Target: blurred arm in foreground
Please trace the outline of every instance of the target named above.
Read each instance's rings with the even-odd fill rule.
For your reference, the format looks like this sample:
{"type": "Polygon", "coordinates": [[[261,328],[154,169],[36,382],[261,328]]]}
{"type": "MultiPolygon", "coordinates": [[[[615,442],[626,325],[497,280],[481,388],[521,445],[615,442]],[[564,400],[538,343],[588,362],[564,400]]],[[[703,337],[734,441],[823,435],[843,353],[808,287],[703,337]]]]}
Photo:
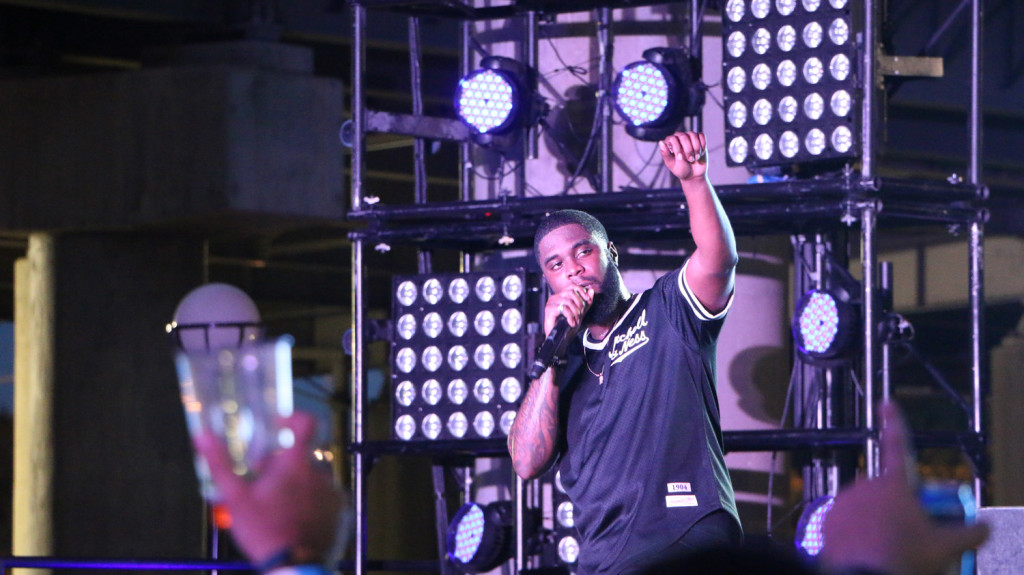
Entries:
{"type": "Polygon", "coordinates": [[[871,480],[862,480],[839,492],[824,525],[825,544],[820,557],[824,570],[840,572],[856,569],[871,570],[890,575],[934,575],[960,558],[963,553],[982,544],[988,536],[988,526],[983,524],[953,525],[940,523],[929,517],[916,496],[916,476],[908,441],[908,432],[899,409],[894,404],[885,404],[881,409],[882,425],[880,447],[883,468],[881,476],[871,480]]]}
{"type": "Polygon", "coordinates": [[[195,448],[206,460],[220,496],[220,502],[228,508],[232,519],[231,534],[238,546],[254,564],[266,569],[282,566],[305,565],[328,565],[337,559],[335,545],[339,528],[339,514],[344,502],[344,495],[329,471],[313,462],[309,445],[315,429],[314,418],[306,413],[298,412],[282,422],[282,426],[293,429],[295,437],[293,446],[275,453],[266,460],[255,478],[239,477],[233,473],[227,449],[222,440],[209,433],[196,438],[195,448]]]}

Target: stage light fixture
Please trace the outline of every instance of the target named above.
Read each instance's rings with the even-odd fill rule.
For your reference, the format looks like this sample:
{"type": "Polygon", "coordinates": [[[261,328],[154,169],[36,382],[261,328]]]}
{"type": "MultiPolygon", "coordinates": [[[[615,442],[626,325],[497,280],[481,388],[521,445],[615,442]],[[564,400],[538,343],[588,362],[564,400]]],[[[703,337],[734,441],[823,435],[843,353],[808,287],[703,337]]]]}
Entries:
{"type": "Polygon", "coordinates": [[[516,411],[510,410],[503,413],[499,421],[499,425],[504,435],[507,436],[509,433],[512,425],[516,416],[516,411]]]}
{"type": "Polygon", "coordinates": [[[409,415],[402,415],[397,418],[394,427],[396,436],[400,439],[405,440],[411,440],[416,431],[416,424],[414,419],[409,415]]]}
{"type": "Polygon", "coordinates": [[[502,349],[501,358],[502,363],[506,368],[512,369],[516,366],[521,364],[523,357],[522,349],[514,342],[505,345],[502,349]]]}
{"type": "Polygon", "coordinates": [[[859,326],[859,311],[856,305],[851,302],[848,293],[839,289],[813,289],[806,292],[797,303],[792,323],[792,328],[795,345],[801,357],[812,364],[827,364],[848,361],[854,357],[859,326]]]}
{"type": "Polygon", "coordinates": [[[469,361],[469,357],[465,347],[461,345],[455,345],[449,350],[447,364],[452,370],[459,372],[463,370],[469,361]]]}
{"type": "MultiPolygon", "coordinates": [[[[626,123],[626,131],[634,138],[647,141],[658,141],[677,130],[685,117],[698,115],[704,103],[704,90],[700,82],[701,77],[699,60],[690,57],[686,50],[676,48],[652,48],[643,52],[643,60],[631,63],[622,69],[613,85],[615,107],[626,123]]],[[[727,43],[727,49],[742,53],[745,41],[741,34],[732,38],[732,44],[727,43]]]]}
{"type": "Polygon", "coordinates": [[[567,564],[575,564],[578,560],[580,548],[577,538],[572,535],[567,535],[559,539],[557,549],[558,557],[563,562],[567,564]]]}
{"type": "Polygon", "coordinates": [[[424,319],[423,323],[424,333],[431,338],[437,338],[441,333],[444,324],[439,314],[435,312],[430,312],[424,319]]]}
{"type": "Polygon", "coordinates": [[[500,395],[507,403],[512,404],[517,403],[521,396],[522,390],[522,385],[518,379],[514,377],[507,377],[502,382],[500,388],[500,395]]]}
{"type": "Polygon", "coordinates": [[[477,435],[482,438],[489,438],[493,433],[495,426],[494,415],[488,411],[480,411],[474,417],[473,428],[477,435]]]}
{"type": "Polygon", "coordinates": [[[397,334],[403,339],[407,340],[411,339],[416,332],[417,326],[416,319],[410,314],[406,314],[399,318],[397,325],[397,334]]]}
{"type": "Polygon", "coordinates": [[[443,292],[439,281],[435,278],[431,278],[423,285],[423,291],[424,299],[430,304],[437,304],[441,297],[443,292]]]}
{"type": "Polygon", "coordinates": [[[522,294],[524,288],[522,278],[516,275],[507,275],[502,282],[502,294],[507,300],[514,301],[518,299],[522,294]]]}
{"type": "Polygon", "coordinates": [[[477,272],[465,274],[431,274],[395,278],[392,317],[396,328],[392,343],[393,438],[404,441],[467,440],[506,436],[524,389],[527,346],[530,338],[523,320],[527,312],[527,294],[535,292],[536,278],[531,276],[529,284],[524,270],[504,272],[477,272]]]}
{"type": "Polygon", "coordinates": [[[411,281],[403,281],[398,287],[396,294],[397,300],[404,306],[410,306],[415,302],[418,295],[418,290],[415,283],[411,281]]]}
{"type": "Polygon", "coordinates": [[[487,370],[494,364],[495,358],[494,348],[489,344],[482,344],[475,350],[474,359],[475,363],[480,369],[487,370]]]}
{"type": "Polygon", "coordinates": [[[480,301],[485,303],[489,302],[493,299],[495,292],[495,282],[493,276],[487,275],[479,278],[475,283],[475,292],[480,301]]]}
{"type": "Polygon", "coordinates": [[[797,551],[806,556],[811,557],[818,556],[825,544],[823,529],[824,522],[827,515],[832,508],[834,501],[833,496],[822,496],[813,501],[805,507],[798,522],[795,540],[797,551]]]}
{"type": "Polygon", "coordinates": [[[462,304],[469,295],[469,285],[465,278],[458,277],[454,279],[449,285],[448,295],[454,304],[462,304]]]}
{"type": "Polygon", "coordinates": [[[495,395],[495,390],[493,382],[489,378],[483,377],[478,379],[474,385],[473,394],[477,401],[483,404],[488,404],[495,395]]]}
{"type": "Polygon", "coordinates": [[[855,158],[860,150],[857,146],[858,99],[863,81],[856,67],[857,58],[856,27],[862,20],[845,1],[790,0],[728,0],[723,13],[723,64],[725,119],[728,165],[752,168],[855,158]],[[748,109],[754,122],[748,121],[748,109]]]}
{"type": "Polygon", "coordinates": [[[448,319],[447,324],[448,330],[451,335],[455,337],[462,337],[468,329],[468,317],[464,311],[458,311],[451,314],[448,319]]]}
{"type": "Polygon", "coordinates": [[[522,328],[523,322],[522,314],[515,308],[510,308],[503,312],[501,321],[502,329],[507,333],[511,334],[516,333],[522,328]]]}
{"type": "Polygon", "coordinates": [[[454,437],[460,439],[464,437],[468,429],[468,421],[464,413],[460,412],[453,412],[449,417],[447,424],[448,432],[454,437]]]}
{"type": "Polygon", "coordinates": [[[536,91],[537,79],[534,71],[516,60],[498,56],[489,56],[481,59],[480,68],[466,75],[460,80],[454,96],[454,105],[457,117],[469,128],[473,141],[483,146],[504,144],[517,139],[517,130],[528,127],[536,123],[544,113],[545,103],[536,91]]]}
{"type": "Polygon", "coordinates": [[[490,335],[493,331],[495,326],[495,321],[493,313],[489,310],[483,310],[476,314],[474,321],[474,328],[477,334],[485,337],[490,335]]]}
{"type": "Polygon", "coordinates": [[[415,386],[410,381],[406,380],[401,382],[396,388],[396,398],[399,403],[400,404],[407,407],[412,405],[416,395],[415,386]]]}
{"type": "Polygon", "coordinates": [[[567,527],[575,527],[574,516],[574,507],[571,501],[563,501],[558,506],[556,510],[556,518],[560,526],[567,527]]]}
{"type": "Polygon", "coordinates": [[[462,405],[468,396],[468,387],[465,381],[461,379],[454,379],[448,384],[447,395],[449,400],[455,405],[462,405]]]}
{"type": "Polygon", "coordinates": [[[798,112],[798,104],[795,98],[791,96],[785,96],[780,101],[778,107],[778,113],[779,117],[783,122],[788,123],[792,122],[795,119],[798,112]]]}
{"type": "Polygon", "coordinates": [[[431,379],[423,384],[422,392],[422,396],[425,402],[430,405],[437,405],[442,396],[440,383],[435,379],[431,379]]]}
{"type": "Polygon", "coordinates": [[[511,558],[511,546],[514,521],[514,511],[511,501],[496,501],[483,506],[473,502],[464,504],[456,513],[450,523],[447,532],[447,545],[448,557],[453,566],[461,573],[472,574],[489,571],[511,558]]]}
{"type": "Polygon", "coordinates": [[[560,473],[556,470],[541,478],[541,483],[550,483],[550,503],[551,507],[545,514],[554,517],[551,536],[549,540],[552,547],[550,552],[560,564],[573,569],[578,560],[580,551],[579,536],[575,520],[575,507],[568,497],[561,483],[560,473]]]}
{"type": "Polygon", "coordinates": [[[434,413],[429,413],[424,419],[422,425],[422,430],[425,437],[429,439],[437,439],[441,431],[441,422],[439,416],[434,413]]]}
{"type": "Polygon", "coordinates": [[[422,362],[424,367],[430,372],[436,372],[441,366],[443,361],[443,357],[440,349],[436,346],[429,346],[423,351],[422,362]]]}

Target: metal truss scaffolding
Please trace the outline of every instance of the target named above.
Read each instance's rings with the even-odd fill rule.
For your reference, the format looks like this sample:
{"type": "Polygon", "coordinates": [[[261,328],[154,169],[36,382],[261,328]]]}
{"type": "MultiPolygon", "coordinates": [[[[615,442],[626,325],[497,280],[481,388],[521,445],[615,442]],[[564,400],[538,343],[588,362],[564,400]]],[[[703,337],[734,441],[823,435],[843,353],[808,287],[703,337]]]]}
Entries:
{"type": "MultiPolygon", "coordinates": [[[[876,402],[890,394],[888,351],[877,330],[882,311],[877,229],[881,226],[956,226],[967,231],[972,393],[968,429],[917,437],[919,445],[958,446],[978,463],[983,456],[986,361],[983,352],[983,261],[986,189],[981,179],[980,62],[982,0],[972,0],[972,95],[967,133],[970,143],[970,168],[967,182],[905,180],[877,176],[875,140],[881,115],[881,62],[885,61],[877,34],[881,21],[879,1],[865,0],[865,31],[862,67],[869,85],[863,96],[860,164],[832,176],[757,184],[715,186],[738,235],[779,234],[808,237],[836,230],[859,230],[863,312],[860,336],[864,351],[862,364],[856,366],[865,395],[856,400],[858,413],[852,425],[821,420],[808,428],[725,432],[726,451],[863,450],[869,475],[878,475],[876,402]]],[[[365,133],[376,131],[404,134],[420,140],[441,138],[463,142],[464,160],[470,147],[464,127],[449,119],[385,114],[366,109],[364,99],[366,20],[372,10],[397,10],[414,18],[426,13],[470,21],[491,18],[521,18],[533,27],[540,13],[606,9],[613,3],[576,0],[569,2],[511,1],[504,7],[480,9],[459,1],[417,2],[394,0],[349,0],[353,12],[352,197],[349,218],[363,220],[366,226],[352,234],[353,314],[352,395],[351,431],[356,522],[355,574],[368,572],[366,518],[367,478],[377,457],[403,454],[434,455],[440,463],[453,454],[469,457],[505,457],[504,440],[485,440],[451,443],[369,442],[364,435],[366,395],[364,251],[397,244],[454,249],[466,255],[499,249],[499,239],[513,239],[517,245],[531,245],[535,225],[547,212],[563,208],[582,207],[600,219],[617,240],[647,241],[688,237],[686,205],[679,189],[626,190],[610,193],[529,198],[510,195],[499,200],[469,201],[472,179],[464,173],[462,202],[428,202],[421,193],[411,205],[384,205],[369,200],[374,194],[364,187],[365,133]]],[[[983,470],[976,479],[975,492],[980,501],[983,470]]],[[[515,568],[524,569],[521,540],[515,568]]],[[[440,571],[448,572],[442,552],[440,571]]],[[[426,168],[417,166],[417,183],[426,168]]],[[[599,154],[607,164],[610,154],[599,154]]]]}

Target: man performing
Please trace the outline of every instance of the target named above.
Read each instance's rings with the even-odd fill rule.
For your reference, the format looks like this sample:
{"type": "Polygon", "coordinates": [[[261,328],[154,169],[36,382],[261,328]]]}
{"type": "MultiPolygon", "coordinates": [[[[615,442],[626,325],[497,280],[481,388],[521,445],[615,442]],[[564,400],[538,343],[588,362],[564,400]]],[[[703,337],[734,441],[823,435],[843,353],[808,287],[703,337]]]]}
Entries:
{"type": "Polygon", "coordinates": [[[732,298],[737,254],[732,228],[707,178],[706,143],[703,133],[676,133],[658,144],[664,163],[679,180],[687,202],[690,228],[697,248],[680,268],[659,278],[651,289],[639,294],[629,294],[618,271],[618,253],[601,222],[581,211],[565,210],[550,214],[537,228],[534,251],[552,292],[545,307],[545,333],[549,333],[561,315],[579,337],[573,337],[557,361],[530,385],[510,432],[508,446],[516,473],[527,480],[542,475],[557,458],[561,482],[575,506],[575,520],[582,538],[578,569],[582,575],[634,573],[706,546],[740,543],[742,535],[722,446],[719,409],[715,385],[715,345],[732,298]]]}

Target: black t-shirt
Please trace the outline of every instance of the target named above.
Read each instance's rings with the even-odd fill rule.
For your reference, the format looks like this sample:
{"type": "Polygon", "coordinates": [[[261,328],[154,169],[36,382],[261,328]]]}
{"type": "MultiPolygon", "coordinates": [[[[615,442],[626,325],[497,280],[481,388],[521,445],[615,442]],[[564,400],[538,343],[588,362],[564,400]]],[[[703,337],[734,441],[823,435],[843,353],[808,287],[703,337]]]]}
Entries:
{"type": "Polygon", "coordinates": [[[660,278],[651,289],[633,297],[626,313],[600,343],[592,340],[587,332],[571,346],[560,399],[564,440],[559,467],[562,483],[575,506],[574,516],[582,538],[579,565],[581,574],[616,573],[679,539],[694,522],[715,510],[724,509],[738,518],[722,447],[719,409],[715,386],[715,343],[726,312],[712,316],[700,305],[683,281],[685,266],[660,278]]]}

